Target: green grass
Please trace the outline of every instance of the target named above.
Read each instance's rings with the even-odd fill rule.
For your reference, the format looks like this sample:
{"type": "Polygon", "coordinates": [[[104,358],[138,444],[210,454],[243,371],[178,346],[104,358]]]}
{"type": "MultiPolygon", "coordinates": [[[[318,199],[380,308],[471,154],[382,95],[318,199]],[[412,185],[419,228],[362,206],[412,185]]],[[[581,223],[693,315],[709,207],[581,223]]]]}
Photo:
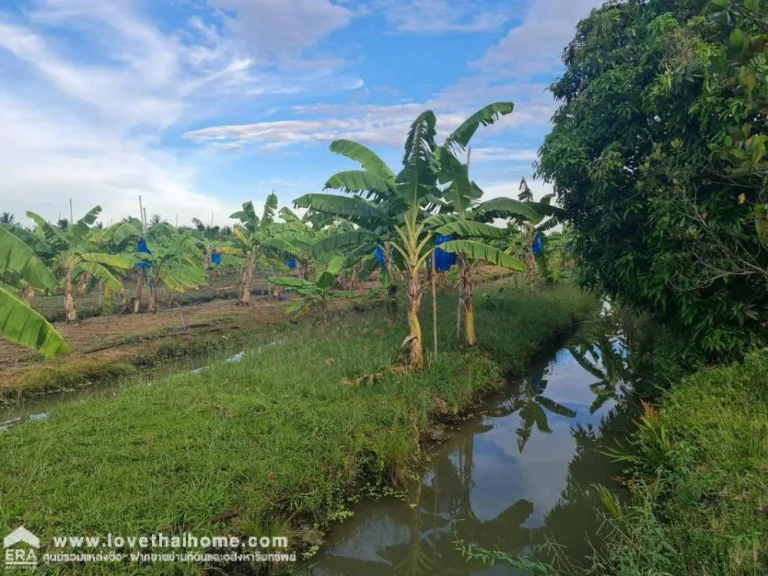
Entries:
{"type": "MultiPolygon", "coordinates": [[[[440,302],[440,354],[429,370],[397,376],[388,371],[399,364],[398,348],[408,330],[401,318],[394,324],[383,308],[338,318],[326,327],[311,322],[272,330],[278,345],[252,349],[240,363],[215,364],[198,375],[184,374],[142,385],[123,388],[114,398],[92,398],[53,410],[48,421],[25,423],[0,436],[0,534],[22,524],[44,539],[57,534],[136,534],[177,532],[192,524],[202,534],[224,535],[227,531],[251,535],[289,531],[298,543],[301,523],[321,525],[344,514],[346,499],[368,484],[402,486],[420,463],[420,435],[446,404],[448,419],[469,408],[482,392],[501,384],[504,370],[521,371],[546,341],[567,331],[596,308],[595,300],[568,285],[536,295],[509,290],[485,299],[478,295],[477,324],[480,348],[462,353],[455,347],[455,298],[447,297],[440,302]],[[346,385],[344,380],[382,372],[372,384],[346,385]],[[215,517],[232,511],[238,514],[225,524],[216,522],[215,517]]],[[[424,297],[424,339],[429,349],[432,341],[429,297],[424,297]]],[[[119,573],[120,566],[109,566],[104,573],[119,573]]]]}
{"type": "Polygon", "coordinates": [[[701,371],[683,380],[663,396],[659,413],[648,406],[627,457],[632,466],[633,504],[620,510],[607,524],[608,549],[595,563],[596,573],[722,576],[768,574],[768,349],[748,357],[742,364],[701,371]]]}

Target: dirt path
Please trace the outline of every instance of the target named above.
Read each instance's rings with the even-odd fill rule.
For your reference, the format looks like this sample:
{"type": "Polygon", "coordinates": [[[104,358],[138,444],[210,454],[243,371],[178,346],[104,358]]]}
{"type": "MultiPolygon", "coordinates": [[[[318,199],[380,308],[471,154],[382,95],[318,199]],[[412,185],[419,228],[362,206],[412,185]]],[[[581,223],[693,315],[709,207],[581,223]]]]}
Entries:
{"type": "MultiPolygon", "coordinates": [[[[119,377],[118,364],[149,364],[160,358],[195,354],[221,344],[240,332],[250,332],[290,321],[284,310],[290,304],[264,296],[254,296],[250,306],[240,306],[235,299],[216,300],[161,310],[154,314],[95,316],[70,325],[60,321],[54,324],[70,346],[70,352],[47,362],[37,353],[0,339],[0,399],[18,394],[32,394],[72,387],[81,387],[103,378],[119,377]]],[[[486,267],[477,278],[487,280],[509,274],[505,269],[486,267]]],[[[345,299],[331,301],[331,311],[338,312],[360,304],[345,299]]]]}

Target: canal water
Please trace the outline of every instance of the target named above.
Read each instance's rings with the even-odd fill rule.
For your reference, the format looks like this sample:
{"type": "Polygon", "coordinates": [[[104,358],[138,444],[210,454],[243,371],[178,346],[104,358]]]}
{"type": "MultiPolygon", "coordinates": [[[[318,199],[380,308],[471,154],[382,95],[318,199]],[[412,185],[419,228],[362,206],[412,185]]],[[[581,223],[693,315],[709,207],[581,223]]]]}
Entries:
{"type": "Polygon", "coordinates": [[[465,575],[496,576],[526,574],[517,560],[510,563],[499,557],[492,566],[489,557],[482,561],[483,550],[498,551],[506,555],[552,562],[555,558],[546,542],[556,541],[562,555],[578,565],[599,545],[598,529],[601,522],[594,510],[601,504],[594,485],[603,485],[621,498],[623,490],[616,480],[619,470],[601,451],[611,447],[630,430],[632,403],[626,400],[637,382],[627,350],[627,334],[608,315],[588,324],[560,348],[540,360],[524,378],[509,379],[505,391],[487,400],[475,418],[459,426],[435,452],[420,482],[411,489],[406,501],[393,498],[357,505],[354,518],[333,527],[319,553],[301,570],[304,576],[465,575]]]}

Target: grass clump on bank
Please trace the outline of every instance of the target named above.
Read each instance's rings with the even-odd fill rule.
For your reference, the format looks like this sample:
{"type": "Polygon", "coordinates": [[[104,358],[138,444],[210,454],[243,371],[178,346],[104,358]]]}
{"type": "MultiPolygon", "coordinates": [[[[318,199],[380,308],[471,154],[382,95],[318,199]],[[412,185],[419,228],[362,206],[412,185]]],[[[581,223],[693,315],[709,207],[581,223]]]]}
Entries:
{"type": "MultiPolygon", "coordinates": [[[[384,309],[341,317],[327,326],[305,323],[276,331],[277,344],[249,351],[241,362],[212,365],[198,374],[182,374],[144,386],[127,387],[111,398],[93,398],[53,410],[48,421],[26,423],[0,436],[0,532],[7,532],[22,524],[46,541],[53,535],[178,533],[192,530],[214,535],[233,533],[263,535],[277,532],[301,538],[297,528],[342,517],[347,498],[366,483],[399,485],[412,475],[420,460],[419,437],[437,413],[445,419],[469,407],[481,392],[502,383],[503,368],[483,349],[501,351],[520,366],[529,361],[542,341],[565,331],[596,308],[593,298],[567,285],[538,295],[509,291],[496,306],[480,304],[476,312],[481,348],[462,354],[455,348],[455,317],[449,313],[439,317],[441,354],[429,369],[416,373],[391,373],[400,363],[397,351],[406,329],[401,322],[393,324],[384,309]],[[377,375],[371,383],[349,384],[363,375],[377,375]]],[[[107,566],[104,573],[116,573],[122,566],[107,566]]],[[[448,296],[441,309],[452,309],[448,296]]],[[[425,329],[425,342],[431,342],[431,332],[425,329]]],[[[432,325],[427,313],[424,326],[432,325]]]]}
{"type": "Polygon", "coordinates": [[[710,575],[724,576],[768,574],[768,349],[748,357],[742,364],[701,371],[683,380],[664,395],[659,413],[648,405],[633,440],[632,450],[625,457],[632,465],[630,482],[634,495],[631,505],[614,509],[606,532],[608,548],[595,564],[598,573],[630,574],[710,575]]]}

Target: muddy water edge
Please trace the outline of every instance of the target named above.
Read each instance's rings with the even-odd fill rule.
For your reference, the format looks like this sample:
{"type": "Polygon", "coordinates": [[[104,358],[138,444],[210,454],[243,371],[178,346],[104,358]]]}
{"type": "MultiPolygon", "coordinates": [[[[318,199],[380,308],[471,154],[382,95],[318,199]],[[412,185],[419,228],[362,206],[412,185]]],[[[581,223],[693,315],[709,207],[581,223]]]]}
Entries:
{"type": "Polygon", "coordinates": [[[319,553],[299,571],[304,576],[380,575],[419,574],[503,576],[528,573],[516,561],[505,562],[504,555],[538,560],[549,563],[557,560],[547,542],[557,542],[560,555],[577,566],[600,545],[597,484],[604,486],[621,498],[626,490],[616,481],[620,468],[602,453],[630,433],[637,405],[633,392],[642,383],[643,375],[631,355],[634,331],[604,309],[602,315],[585,324],[559,348],[540,358],[523,378],[509,378],[507,388],[485,400],[475,417],[448,431],[442,443],[433,451],[424,474],[404,497],[361,502],[354,508],[355,516],[331,529],[319,553]],[[497,551],[493,565],[485,551],[497,551]]]}

